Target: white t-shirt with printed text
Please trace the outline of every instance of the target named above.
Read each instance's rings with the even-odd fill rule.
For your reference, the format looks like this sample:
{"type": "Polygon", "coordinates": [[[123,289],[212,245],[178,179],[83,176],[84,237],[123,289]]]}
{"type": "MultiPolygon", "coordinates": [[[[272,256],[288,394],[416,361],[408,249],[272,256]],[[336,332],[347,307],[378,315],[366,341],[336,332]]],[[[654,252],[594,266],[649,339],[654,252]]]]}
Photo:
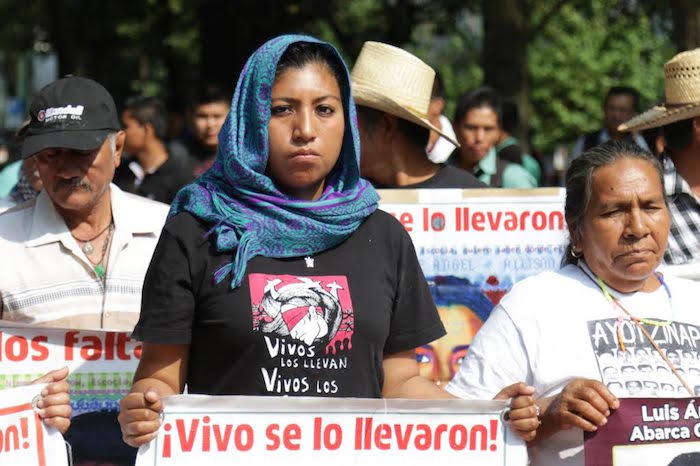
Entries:
{"type": "MultiPolygon", "coordinates": [[[[618,321],[622,311],[607,300],[596,282],[577,266],[569,265],[556,272],[545,272],[517,283],[494,310],[475,338],[458,372],[446,388],[451,393],[462,398],[475,399],[490,399],[506,386],[521,380],[535,387],[538,399],[557,394],[574,378],[601,379],[617,397],[680,397],[689,396],[648,340],[630,319],[618,321]],[[622,351],[618,342],[618,324],[626,351],[622,351]]],[[[664,326],[644,325],[691,386],[697,386],[696,393],[700,392],[700,313],[697,308],[700,284],[675,277],[665,277],[672,299],[662,286],[653,292],[624,294],[609,290],[635,317],[664,321],[672,319],[673,323],[664,326]]],[[[580,428],[559,432],[529,449],[531,465],[584,465],[583,434],[580,428]]]]}

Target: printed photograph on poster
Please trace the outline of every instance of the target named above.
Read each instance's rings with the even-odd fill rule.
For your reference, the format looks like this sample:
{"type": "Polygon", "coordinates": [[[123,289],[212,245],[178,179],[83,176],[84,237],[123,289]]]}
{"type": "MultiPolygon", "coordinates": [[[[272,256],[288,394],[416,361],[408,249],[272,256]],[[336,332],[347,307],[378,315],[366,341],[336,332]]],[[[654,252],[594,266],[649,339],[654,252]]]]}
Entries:
{"type": "Polygon", "coordinates": [[[563,214],[564,192],[557,189],[542,189],[524,194],[509,190],[492,190],[485,197],[483,191],[457,190],[380,190],[380,208],[392,214],[404,227],[412,238],[416,252],[447,333],[444,337],[418,349],[417,357],[422,375],[436,382],[446,383],[452,378],[474,337],[493,309],[516,282],[534,274],[559,268],[567,235],[563,214]]]}
{"type": "Polygon", "coordinates": [[[700,464],[700,398],[621,398],[620,407],[611,414],[607,423],[595,432],[584,434],[584,450],[586,466],[632,465],[667,466],[695,465],[700,464]]]}
{"type": "Polygon", "coordinates": [[[700,465],[700,442],[694,442],[689,444],[660,444],[636,446],[619,446],[613,447],[613,466],[634,465],[645,466],[643,465],[656,466],[695,466],[700,465]]]}
{"type": "Polygon", "coordinates": [[[435,381],[445,382],[450,380],[455,374],[468,348],[476,333],[487,319],[494,305],[481,288],[472,284],[468,279],[451,276],[426,277],[441,319],[447,332],[445,336],[427,345],[417,348],[416,352],[421,375],[435,381]]]}

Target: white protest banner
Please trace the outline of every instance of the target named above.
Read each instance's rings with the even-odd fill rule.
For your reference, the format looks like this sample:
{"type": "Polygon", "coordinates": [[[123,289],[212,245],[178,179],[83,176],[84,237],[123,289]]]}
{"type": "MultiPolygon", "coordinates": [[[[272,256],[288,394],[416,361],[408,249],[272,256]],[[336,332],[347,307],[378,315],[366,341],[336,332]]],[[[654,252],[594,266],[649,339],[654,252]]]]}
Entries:
{"type": "Polygon", "coordinates": [[[62,435],[55,429],[46,427],[34,410],[33,401],[46,385],[39,384],[7,389],[0,391],[0,465],[27,466],[67,466],[67,456],[65,444],[62,435]]]}
{"type": "Polygon", "coordinates": [[[546,188],[529,190],[484,189],[475,190],[380,190],[380,208],[396,217],[407,230],[413,241],[420,264],[427,279],[447,333],[442,339],[418,349],[422,375],[437,381],[446,382],[451,379],[474,336],[499,300],[516,282],[534,274],[559,268],[567,237],[563,210],[565,195],[563,188],[546,188]]]}
{"type": "Polygon", "coordinates": [[[49,371],[68,366],[70,371],[69,380],[71,391],[71,404],[74,416],[89,411],[108,410],[117,411],[119,400],[130,390],[133,374],[140,358],[141,344],[129,338],[127,333],[39,328],[35,327],[0,327],[0,389],[22,385],[39,377],[49,371]]]}
{"type": "Polygon", "coordinates": [[[179,395],[164,398],[165,411],[157,438],[139,450],[136,466],[167,466],[201,464],[212,466],[236,464],[284,464],[288,466],[331,463],[335,466],[400,464],[404,466],[424,466],[433,462],[449,465],[465,464],[494,465],[524,465],[528,462],[525,445],[503,424],[502,415],[507,403],[502,401],[341,399],[323,398],[212,396],[179,395]]]}

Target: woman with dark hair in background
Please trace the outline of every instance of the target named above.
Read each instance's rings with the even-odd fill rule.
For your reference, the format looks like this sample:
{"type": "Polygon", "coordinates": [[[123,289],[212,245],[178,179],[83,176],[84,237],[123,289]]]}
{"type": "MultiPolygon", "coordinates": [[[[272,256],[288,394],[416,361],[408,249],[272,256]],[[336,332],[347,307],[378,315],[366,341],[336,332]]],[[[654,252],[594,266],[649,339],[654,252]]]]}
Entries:
{"type": "MultiPolygon", "coordinates": [[[[250,57],[239,79],[230,112],[219,136],[219,153],[212,168],[177,195],[145,281],[142,313],[133,335],[145,343],[131,393],[121,401],[120,420],[125,441],[136,447],[156,437],[163,395],[181,393],[186,382],[189,393],[242,395],[362,397],[446,398],[450,395],[419,375],[414,349],[445,334],[407,232],[393,217],[377,209],[378,196],[370,184],[359,176],[359,138],[347,71],[336,49],[308,36],[282,36],[268,41],[250,57]]],[[[512,401],[511,424],[520,435],[529,436],[536,424],[531,388],[516,383],[500,393],[503,398],[523,394],[512,401]]]]}

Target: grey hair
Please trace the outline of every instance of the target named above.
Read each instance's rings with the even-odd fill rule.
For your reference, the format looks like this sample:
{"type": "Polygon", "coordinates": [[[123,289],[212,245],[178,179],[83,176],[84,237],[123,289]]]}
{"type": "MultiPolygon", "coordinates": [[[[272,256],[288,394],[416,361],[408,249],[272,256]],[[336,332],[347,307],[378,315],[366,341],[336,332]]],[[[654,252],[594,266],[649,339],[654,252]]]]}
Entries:
{"type": "Polygon", "coordinates": [[[594,171],[598,168],[609,166],[624,158],[630,158],[645,161],[651,164],[655,170],[663,188],[663,170],[660,161],[649,152],[636,145],[622,141],[608,141],[585,152],[579,157],[572,161],[566,173],[566,186],[565,217],[569,230],[570,238],[561,261],[562,267],[571,263],[575,263],[576,259],[572,256],[573,248],[573,242],[581,237],[582,231],[582,220],[588,208],[592,193],[592,180],[594,171]]]}
{"type": "Polygon", "coordinates": [[[111,152],[113,156],[116,152],[116,141],[118,133],[119,132],[112,132],[108,134],[107,138],[109,141],[111,152]]]}

